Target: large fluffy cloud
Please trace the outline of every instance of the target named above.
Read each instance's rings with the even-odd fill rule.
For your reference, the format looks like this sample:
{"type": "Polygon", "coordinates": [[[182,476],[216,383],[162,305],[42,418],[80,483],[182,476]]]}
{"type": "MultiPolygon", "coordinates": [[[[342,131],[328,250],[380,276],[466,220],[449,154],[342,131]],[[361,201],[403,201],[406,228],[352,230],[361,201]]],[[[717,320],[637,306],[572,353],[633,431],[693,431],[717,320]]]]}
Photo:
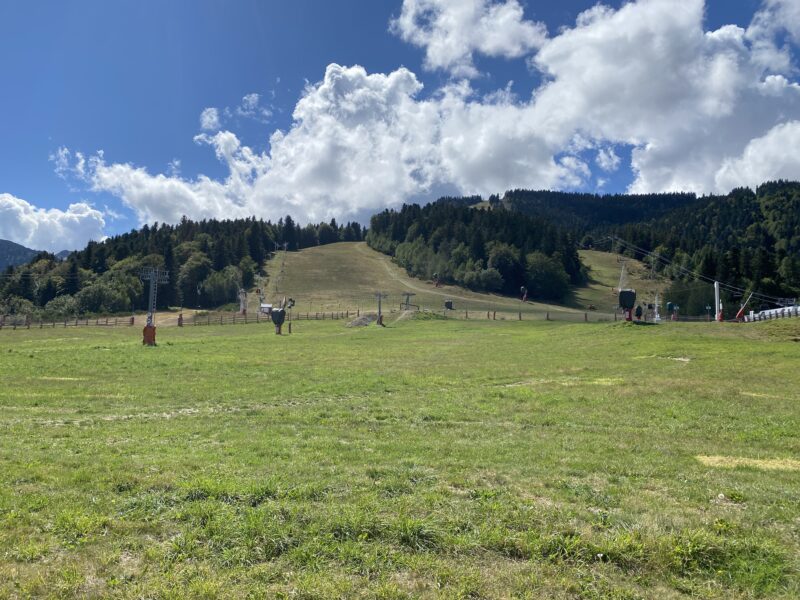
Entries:
{"type": "Polygon", "coordinates": [[[524,19],[523,8],[517,0],[504,0],[498,3],[491,0],[404,0],[400,16],[391,22],[391,30],[408,42],[425,48],[425,66],[431,69],[446,69],[456,75],[473,77],[478,74],[472,59],[475,52],[490,56],[512,58],[520,57],[541,46],[547,37],[545,25],[524,19]]]}
{"type": "Polygon", "coordinates": [[[800,121],[794,121],[776,126],[765,135],[748,143],[740,156],[726,160],[716,174],[717,189],[731,189],[737,187],[749,187],[754,188],[765,181],[781,179],[796,179],[800,174],[800,121]]]}
{"type": "Polygon", "coordinates": [[[535,64],[552,79],[538,93],[530,114],[550,141],[560,145],[576,130],[591,138],[634,145],[633,166],[637,174],[632,191],[692,190],[700,192],[725,191],[717,187],[714,175],[729,155],[738,155],[747,144],[776,125],[779,120],[800,115],[798,88],[781,75],[767,75],[757,48],[748,43],[745,30],[731,25],[709,33],[703,30],[703,0],[686,0],[678,5],[669,0],[640,0],[615,11],[598,7],[582,15],[577,26],[550,41],[536,57],[535,64]]]}
{"type": "Polygon", "coordinates": [[[86,203],[75,203],[70,205],[66,211],[55,209],[46,209],[38,208],[26,201],[6,193],[0,193],[0,239],[7,239],[33,249],[54,251],[69,250],[81,248],[91,239],[98,240],[102,238],[105,225],[103,214],[86,203]]]}
{"type": "MultiPolygon", "coordinates": [[[[466,78],[423,96],[419,79],[405,67],[388,74],[368,74],[362,67],[329,66],[322,81],[308,86],[294,109],[292,127],[272,134],[268,151],[260,153],[246,146],[230,131],[207,132],[195,137],[197,143],[210,146],[229,171],[222,180],[151,173],[132,164],[107,162],[101,154],[88,159],[75,152],[72,170],[95,190],[113,193],[134,210],[142,221],[174,221],[184,214],[194,217],[264,216],[274,218],[290,213],[298,219],[361,218],[385,207],[440,190],[486,194],[517,187],[548,188],[599,187],[589,164],[608,172],[622,167],[614,147],[632,146],[633,192],[679,190],[726,193],[733,186],[775,176],[800,178],[800,165],[778,154],[799,155],[800,87],[796,82],[790,50],[780,40],[793,35],[794,2],[767,0],[747,30],[732,25],[705,32],[703,0],[638,0],[615,10],[599,5],[580,15],[575,26],[544,42],[529,63],[543,74],[544,82],[529,99],[518,100],[505,89],[483,97],[476,94],[466,78]],[[764,13],[787,10],[783,25],[764,26],[764,13]]],[[[441,67],[471,66],[472,51],[514,56],[531,49],[533,42],[495,51],[465,40],[464,25],[508,9],[516,16],[509,21],[525,26],[518,3],[469,2],[472,18],[461,18],[455,2],[406,2],[395,28],[407,10],[429,10],[425,27],[445,27],[459,49],[436,59],[441,67]]]]}

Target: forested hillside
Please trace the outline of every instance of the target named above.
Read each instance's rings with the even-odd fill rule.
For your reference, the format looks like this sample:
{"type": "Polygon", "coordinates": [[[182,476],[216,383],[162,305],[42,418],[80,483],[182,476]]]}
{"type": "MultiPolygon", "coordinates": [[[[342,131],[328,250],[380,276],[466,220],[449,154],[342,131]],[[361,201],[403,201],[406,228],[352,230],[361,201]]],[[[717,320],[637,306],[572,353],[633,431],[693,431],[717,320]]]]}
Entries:
{"type": "Polygon", "coordinates": [[[626,223],[649,221],[671,213],[679,208],[690,207],[702,202],[693,193],[649,194],[632,195],[626,194],[604,195],[550,191],[513,190],[506,193],[502,200],[495,196],[489,199],[490,205],[496,207],[501,205],[510,210],[527,215],[551,220],[581,236],[589,232],[595,232],[626,223]]]}
{"type": "MultiPolygon", "coordinates": [[[[679,282],[672,289],[674,299],[695,310],[704,300],[691,298],[690,287],[681,284],[695,279],[686,270],[747,290],[771,296],[790,299],[800,296],[800,182],[771,182],[761,186],[754,192],[748,189],[738,189],[725,196],[706,197],[702,203],[677,210],[661,218],[648,222],[627,224],[616,230],[620,237],[645,250],[654,252],[672,262],[673,266],[667,266],[665,261],[657,261],[655,267],[679,282]]],[[[642,252],[631,251],[638,258],[645,258],[642,252]]],[[[770,303],[756,302],[757,308],[770,303]]]]}
{"type": "Polygon", "coordinates": [[[424,206],[406,205],[399,211],[388,210],[372,217],[366,240],[372,248],[392,256],[409,274],[428,279],[437,277],[440,281],[458,284],[476,290],[518,294],[521,286],[527,286],[531,297],[560,301],[567,294],[570,285],[585,281],[585,270],[580,262],[574,239],[567,230],[548,220],[524,216],[505,210],[485,210],[470,208],[463,202],[442,201],[424,206]]]}
{"type": "Polygon", "coordinates": [[[0,269],[4,269],[10,265],[12,266],[24,264],[36,256],[37,252],[21,245],[7,240],[0,240],[0,269]]]}
{"type": "Polygon", "coordinates": [[[162,267],[170,272],[169,283],[159,287],[158,306],[215,307],[236,300],[240,287],[250,287],[269,252],[284,244],[291,250],[341,241],[358,241],[363,239],[363,229],[357,222],[339,226],[336,221],[300,227],[288,216],[275,224],[255,219],[192,221],[185,218],[177,225],[156,224],[105,240],[101,243],[90,242],[84,250],[72,253],[63,262],[50,253],[40,253],[27,265],[6,268],[0,279],[0,314],[30,314],[50,318],[90,313],[116,313],[146,308],[146,294],[138,272],[145,266],[162,267]]]}
{"type": "MultiPolygon", "coordinates": [[[[641,260],[651,261],[654,271],[666,274],[676,282],[670,291],[671,298],[694,313],[701,313],[708,302],[708,290],[686,285],[697,280],[692,272],[746,290],[778,298],[795,298],[800,295],[800,182],[777,181],[763,184],[755,190],[737,189],[727,195],[697,197],[693,194],[608,195],[516,190],[507,192],[503,198],[491,197],[488,204],[493,213],[507,211],[548,220],[566,229],[585,246],[621,251],[641,260]],[[611,247],[608,236],[616,236],[630,243],[611,247]],[[662,260],[653,260],[647,252],[656,253],[662,260]]],[[[743,293],[727,293],[728,304],[740,299],[743,293]]],[[[458,200],[442,199],[446,202],[460,205],[458,200]]],[[[464,200],[475,204],[473,197],[464,200]]]]}
{"type": "Polygon", "coordinates": [[[445,198],[426,206],[412,205],[374,215],[369,234],[357,223],[298,226],[289,216],[275,223],[255,219],[196,221],[185,219],[175,225],[157,224],[94,243],[62,260],[42,252],[25,265],[6,267],[0,278],[0,314],[26,313],[47,318],[90,313],[112,313],[147,308],[144,287],[138,276],[141,266],[158,266],[170,271],[170,283],[159,288],[159,306],[216,307],[236,300],[238,288],[251,286],[268,253],[285,244],[291,250],[337,242],[366,240],[371,247],[393,257],[410,275],[461,285],[471,289],[517,295],[524,284],[532,298],[563,301],[572,286],[586,281],[587,273],[578,256],[577,245],[623,252],[652,265],[652,270],[673,279],[668,298],[690,314],[702,314],[712,297],[703,278],[726,283],[725,302],[730,311],[751,291],[757,292],[752,309],[800,296],[800,183],[780,181],[763,184],[756,190],[738,189],[725,196],[696,197],[692,194],[620,195],[609,196],[516,190],[482,201],[481,197],[445,198]]]}

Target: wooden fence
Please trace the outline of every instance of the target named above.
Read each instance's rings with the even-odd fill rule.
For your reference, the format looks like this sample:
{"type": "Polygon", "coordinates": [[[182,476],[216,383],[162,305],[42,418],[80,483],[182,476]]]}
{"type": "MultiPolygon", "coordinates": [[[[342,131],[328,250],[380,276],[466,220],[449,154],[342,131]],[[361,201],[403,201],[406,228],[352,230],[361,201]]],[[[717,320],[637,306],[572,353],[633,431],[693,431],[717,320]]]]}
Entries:
{"type": "MultiPolygon", "coordinates": [[[[183,326],[233,325],[239,324],[243,325],[263,323],[267,324],[272,323],[270,316],[257,313],[253,315],[243,315],[236,313],[208,313],[204,314],[194,314],[191,318],[184,320],[183,326]]],[[[351,319],[360,315],[360,310],[352,311],[303,312],[287,313],[286,322],[305,320],[336,320],[351,319]]]]}
{"type": "MultiPolygon", "coordinates": [[[[482,308],[454,310],[430,309],[423,306],[413,312],[425,315],[436,315],[447,319],[509,321],[533,321],[606,322],[621,321],[624,317],[619,313],[592,311],[560,310],[514,311],[504,307],[499,310],[482,308]]],[[[125,317],[78,318],[56,320],[35,320],[6,315],[0,318],[0,330],[63,328],[74,327],[130,327],[144,324],[145,316],[125,317]]],[[[270,317],[259,313],[244,315],[228,312],[189,313],[181,319],[179,315],[173,313],[167,322],[156,323],[160,327],[189,326],[272,324],[270,317]]],[[[375,315],[375,311],[365,311],[358,308],[334,311],[290,311],[285,321],[350,321],[364,314],[375,315]]],[[[760,317],[765,320],[799,315],[797,308],[793,307],[774,315],[760,317]]],[[[391,322],[403,312],[395,308],[384,312],[384,321],[391,322]]],[[[691,317],[681,316],[679,321],[706,321],[707,317],[691,317]]],[[[675,322],[664,317],[661,324],[675,322]]]]}
{"type": "Polygon", "coordinates": [[[25,318],[0,319],[0,330],[7,329],[15,330],[18,329],[33,329],[56,328],[79,327],[116,327],[120,326],[129,327],[134,325],[135,321],[134,317],[105,317],[103,318],[75,318],[60,320],[37,320],[25,318]]]}

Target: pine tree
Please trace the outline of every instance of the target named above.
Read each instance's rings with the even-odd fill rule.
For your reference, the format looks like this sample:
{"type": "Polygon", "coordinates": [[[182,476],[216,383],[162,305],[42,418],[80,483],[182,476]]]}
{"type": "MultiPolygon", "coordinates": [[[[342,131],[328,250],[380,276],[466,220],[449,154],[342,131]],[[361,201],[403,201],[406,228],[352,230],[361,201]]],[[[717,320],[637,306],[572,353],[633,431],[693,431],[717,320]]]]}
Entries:
{"type": "Polygon", "coordinates": [[[64,288],[65,293],[73,296],[79,291],[81,287],[79,270],[77,261],[70,258],[64,288]]]}

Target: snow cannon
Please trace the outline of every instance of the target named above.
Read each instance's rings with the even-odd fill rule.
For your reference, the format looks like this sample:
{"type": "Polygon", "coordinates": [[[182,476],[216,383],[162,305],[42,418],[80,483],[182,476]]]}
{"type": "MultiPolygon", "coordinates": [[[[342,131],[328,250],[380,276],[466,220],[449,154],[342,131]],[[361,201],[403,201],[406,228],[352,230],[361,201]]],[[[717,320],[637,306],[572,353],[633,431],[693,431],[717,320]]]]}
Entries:
{"type": "Polygon", "coordinates": [[[275,331],[277,335],[281,335],[282,326],[284,322],[286,317],[286,311],[282,308],[274,308],[271,312],[270,316],[272,321],[275,326],[275,331]]]}
{"type": "Polygon", "coordinates": [[[623,309],[626,321],[632,321],[632,311],[636,303],[636,291],[633,289],[621,289],[618,296],[619,306],[623,309]]]}

